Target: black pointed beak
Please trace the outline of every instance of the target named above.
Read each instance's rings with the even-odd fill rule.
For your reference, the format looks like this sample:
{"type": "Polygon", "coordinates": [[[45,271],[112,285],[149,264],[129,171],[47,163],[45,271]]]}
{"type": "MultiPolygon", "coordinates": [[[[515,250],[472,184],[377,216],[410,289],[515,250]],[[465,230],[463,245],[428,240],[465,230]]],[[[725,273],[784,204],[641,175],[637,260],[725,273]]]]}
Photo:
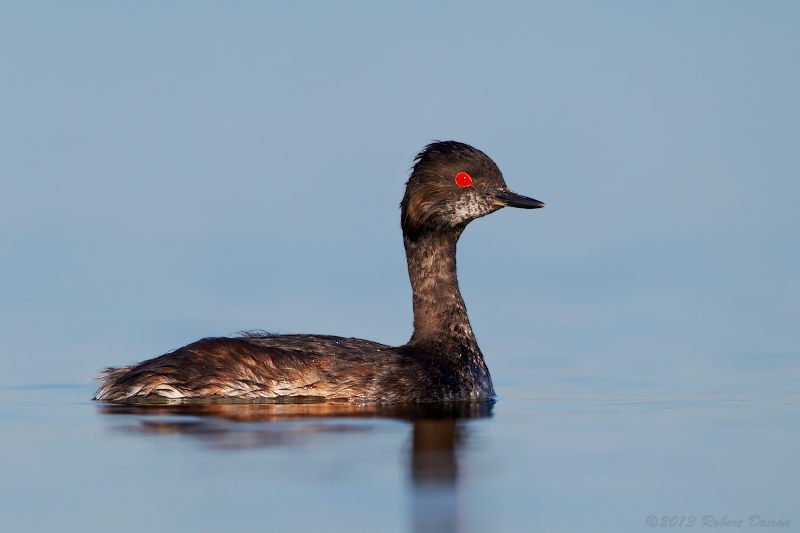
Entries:
{"type": "Polygon", "coordinates": [[[511,207],[529,209],[541,208],[546,206],[546,204],[537,200],[524,196],[518,194],[510,190],[506,189],[495,192],[493,196],[493,203],[506,207],[511,207]]]}

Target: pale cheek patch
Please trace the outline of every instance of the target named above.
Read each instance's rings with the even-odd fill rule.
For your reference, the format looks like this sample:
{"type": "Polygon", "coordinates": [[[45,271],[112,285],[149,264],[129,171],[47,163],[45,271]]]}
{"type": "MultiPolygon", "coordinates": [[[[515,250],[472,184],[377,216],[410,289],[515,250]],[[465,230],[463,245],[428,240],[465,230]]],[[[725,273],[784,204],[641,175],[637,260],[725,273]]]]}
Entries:
{"type": "Polygon", "coordinates": [[[458,225],[483,216],[498,210],[500,206],[493,205],[491,201],[473,194],[465,194],[460,198],[453,202],[449,203],[447,212],[444,216],[449,223],[453,225],[458,225]]]}

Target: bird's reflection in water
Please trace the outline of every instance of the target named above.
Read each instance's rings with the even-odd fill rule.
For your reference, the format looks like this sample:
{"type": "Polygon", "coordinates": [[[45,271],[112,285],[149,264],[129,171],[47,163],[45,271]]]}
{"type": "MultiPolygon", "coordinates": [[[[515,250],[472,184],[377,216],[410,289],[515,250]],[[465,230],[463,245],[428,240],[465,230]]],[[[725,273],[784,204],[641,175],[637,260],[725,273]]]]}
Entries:
{"type": "Polygon", "coordinates": [[[100,409],[104,414],[131,417],[113,427],[121,431],[145,434],[176,434],[199,440],[216,449],[230,450],[292,445],[315,434],[371,432],[375,427],[354,420],[393,419],[411,423],[412,429],[409,475],[412,487],[412,524],[415,532],[448,532],[461,530],[457,499],[458,454],[466,442],[466,426],[469,420],[491,416],[493,402],[457,402],[402,404],[355,404],[343,402],[294,402],[290,403],[145,403],[103,404],[100,409]]]}
{"type": "Polygon", "coordinates": [[[411,457],[412,503],[412,517],[414,532],[453,532],[461,530],[457,491],[458,465],[456,455],[462,444],[463,426],[454,418],[421,418],[413,421],[413,441],[411,457]]]}

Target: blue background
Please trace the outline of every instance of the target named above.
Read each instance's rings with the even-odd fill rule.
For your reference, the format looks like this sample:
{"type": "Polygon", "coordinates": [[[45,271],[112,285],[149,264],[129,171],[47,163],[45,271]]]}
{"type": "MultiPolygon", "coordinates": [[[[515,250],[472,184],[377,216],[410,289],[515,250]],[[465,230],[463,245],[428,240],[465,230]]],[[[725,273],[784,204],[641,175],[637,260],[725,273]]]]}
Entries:
{"type": "MultiPolygon", "coordinates": [[[[17,434],[0,445],[10,465],[41,461],[39,470],[13,470],[31,491],[6,485],[5,500],[22,525],[34,503],[64,497],[66,483],[75,487],[62,512],[84,515],[97,501],[125,474],[112,469],[119,454],[174,475],[161,490],[186,490],[186,474],[247,486],[252,456],[187,455],[184,445],[102,438],[104,423],[93,410],[73,411],[63,402],[87,402],[98,369],[147,359],[206,336],[227,335],[247,329],[354,336],[399,346],[409,339],[413,314],[397,209],[414,155],[430,141],[454,139],[480,148],[498,163],[510,188],[549,204],[537,212],[507,209],[471,224],[459,243],[459,276],[470,318],[501,399],[474,468],[472,497],[498,513],[474,519],[488,530],[517,530],[530,521],[512,513],[536,503],[550,530],[570,530],[561,518],[579,516],[577,530],[624,530],[623,514],[604,500],[610,486],[632,499],[627,519],[643,528],[649,513],[763,515],[800,522],[790,511],[797,485],[796,432],[800,334],[800,210],[800,3],[727,1],[641,2],[5,2],[0,9],[0,381],[6,403],[21,408],[1,417],[17,434]],[[741,412],[681,403],[642,421],[624,407],[607,427],[582,406],[565,408],[514,401],[588,399],[593,402],[778,398],[779,403],[741,412]],[[43,385],[67,391],[36,411],[43,385]],[[663,443],[682,426],[698,431],[673,447],[663,443]],[[482,479],[508,453],[504,474],[482,479]],[[604,478],[611,464],[631,476],[604,478]],[[671,452],[680,468],[657,462],[671,452]],[[570,467],[594,477],[570,477],[570,467]],[[93,467],[108,477],[84,476],[93,467]],[[575,452],[564,442],[589,445],[575,452]]],[[[380,500],[364,530],[393,513],[400,489],[381,500],[357,472],[383,477],[387,462],[285,451],[261,457],[264,468],[282,467],[303,495],[318,477],[301,469],[307,465],[341,490],[380,500]],[[355,469],[348,475],[331,465],[343,461],[355,469]]],[[[390,428],[376,445],[395,467],[402,439],[390,428]]],[[[210,524],[203,493],[191,493],[197,527],[210,524]]],[[[332,503],[321,515],[344,521],[351,512],[332,503]]],[[[106,518],[127,512],[106,501],[106,518]]],[[[162,522],[191,524],[185,512],[162,522]]],[[[144,477],[130,487],[149,487],[144,477]]]]}
{"type": "Polygon", "coordinates": [[[615,379],[614,389],[736,390],[755,386],[796,387],[800,285],[798,281],[800,98],[798,6],[792,2],[725,2],[499,3],[340,3],[90,2],[5,4],[0,22],[2,157],[0,164],[0,317],[4,384],[88,381],[98,367],[146,359],[204,336],[230,334],[242,329],[337,334],[402,345],[411,333],[411,305],[397,208],[414,154],[433,139],[454,139],[477,146],[496,160],[512,189],[549,203],[541,212],[504,211],[469,226],[459,248],[460,280],[474,328],[499,385],[516,380],[547,387],[557,380],[615,379]]]}

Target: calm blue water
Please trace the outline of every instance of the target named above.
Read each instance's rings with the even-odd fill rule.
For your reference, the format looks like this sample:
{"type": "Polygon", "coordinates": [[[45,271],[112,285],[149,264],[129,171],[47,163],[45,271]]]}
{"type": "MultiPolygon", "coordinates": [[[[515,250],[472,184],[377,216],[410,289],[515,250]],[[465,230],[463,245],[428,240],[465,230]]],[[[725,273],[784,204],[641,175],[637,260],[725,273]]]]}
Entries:
{"type": "Polygon", "coordinates": [[[398,531],[649,531],[648,516],[676,518],[699,529],[706,520],[743,520],[747,529],[753,516],[792,522],[786,531],[798,531],[800,404],[799,395],[666,398],[543,398],[528,390],[513,390],[495,404],[392,408],[333,404],[252,404],[111,406],[87,401],[94,389],[81,384],[3,389],[0,416],[3,433],[1,513],[4,531],[84,531],[104,526],[123,532],[155,527],[177,531],[249,530],[398,531]]]}

